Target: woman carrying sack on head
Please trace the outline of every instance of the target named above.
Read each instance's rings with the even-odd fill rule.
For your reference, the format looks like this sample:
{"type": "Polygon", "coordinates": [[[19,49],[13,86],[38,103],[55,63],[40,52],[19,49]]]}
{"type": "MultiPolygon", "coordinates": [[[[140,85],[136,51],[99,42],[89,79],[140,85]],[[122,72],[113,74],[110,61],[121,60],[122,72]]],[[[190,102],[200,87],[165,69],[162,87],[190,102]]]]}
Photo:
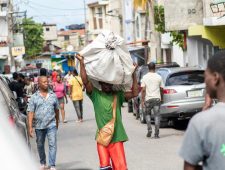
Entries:
{"type": "Polygon", "coordinates": [[[99,90],[93,86],[93,85],[89,80],[86,71],[83,57],[79,55],[75,55],[80,62],[80,71],[82,79],[86,89],[86,92],[93,104],[95,112],[95,117],[98,128],[96,138],[97,145],[97,149],[99,157],[100,170],[127,170],[127,166],[124,148],[123,143],[128,140],[128,138],[123,125],[121,111],[122,103],[126,100],[128,100],[138,95],[138,86],[135,71],[132,76],[133,80],[132,90],[128,92],[118,91],[113,91],[113,85],[103,82],[99,82],[100,86],[101,86],[101,90],[99,90]]]}
{"type": "Polygon", "coordinates": [[[76,68],[73,72],[73,76],[74,77],[70,78],[69,83],[69,95],[72,101],[76,111],[78,119],[77,122],[81,123],[83,120],[83,83],[81,78],[78,74],[76,70],[76,68]]]}

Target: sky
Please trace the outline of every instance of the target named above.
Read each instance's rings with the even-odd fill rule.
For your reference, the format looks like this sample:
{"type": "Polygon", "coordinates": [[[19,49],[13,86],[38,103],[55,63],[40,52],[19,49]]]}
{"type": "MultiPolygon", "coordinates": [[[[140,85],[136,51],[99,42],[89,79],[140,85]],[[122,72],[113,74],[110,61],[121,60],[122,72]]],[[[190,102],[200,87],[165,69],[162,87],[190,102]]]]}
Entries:
{"type": "Polygon", "coordinates": [[[29,17],[33,17],[34,20],[40,23],[47,22],[45,23],[53,24],[57,24],[58,29],[63,28],[68,25],[73,24],[80,24],[84,23],[84,0],[14,0],[14,9],[19,9],[19,11],[23,11],[27,10],[27,16],[29,17]]]}

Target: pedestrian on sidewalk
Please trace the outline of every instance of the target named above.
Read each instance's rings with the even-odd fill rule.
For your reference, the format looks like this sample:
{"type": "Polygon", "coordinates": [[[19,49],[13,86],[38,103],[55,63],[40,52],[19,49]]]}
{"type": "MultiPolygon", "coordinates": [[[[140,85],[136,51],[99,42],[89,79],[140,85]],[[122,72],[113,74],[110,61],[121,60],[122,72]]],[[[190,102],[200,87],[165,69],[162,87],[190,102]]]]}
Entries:
{"type": "Polygon", "coordinates": [[[100,165],[100,170],[127,170],[127,167],[125,155],[123,143],[128,140],[127,134],[126,133],[122,122],[121,109],[123,103],[125,99],[128,100],[138,95],[138,87],[135,73],[133,73],[133,87],[131,92],[127,92],[125,93],[121,91],[113,91],[112,87],[113,85],[102,82],[99,82],[101,86],[102,90],[101,91],[95,88],[92,84],[88,79],[85,68],[84,63],[83,57],[78,54],[77,57],[80,62],[80,73],[88,95],[92,101],[94,106],[95,114],[96,121],[98,129],[100,129],[106,125],[112,119],[113,115],[112,113],[113,111],[112,104],[114,100],[115,95],[117,99],[116,108],[116,114],[115,127],[112,139],[110,143],[107,147],[97,143],[97,148],[99,157],[100,165]],[[111,165],[112,162],[112,167],[111,165]]]}
{"type": "Polygon", "coordinates": [[[61,114],[62,118],[62,122],[65,123],[67,123],[67,120],[65,118],[65,108],[64,110],[65,100],[67,104],[68,102],[66,94],[66,86],[64,82],[63,83],[61,75],[58,75],[57,77],[57,81],[52,83],[53,87],[53,90],[55,93],[58,99],[58,100],[60,107],[61,114]]]}
{"type": "Polygon", "coordinates": [[[184,138],[182,146],[180,150],[180,155],[184,160],[184,170],[194,170],[198,169],[211,170],[219,170],[224,169],[225,165],[225,131],[224,133],[225,125],[225,90],[225,51],[220,51],[222,52],[217,53],[212,57],[208,61],[207,68],[205,72],[205,77],[206,91],[210,98],[214,99],[218,99],[218,103],[210,108],[195,115],[190,121],[186,132],[184,138]]]}
{"type": "Polygon", "coordinates": [[[70,78],[69,85],[69,95],[73,103],[74,107],[75,108],[78,119],[77,122],[81,123],[83,120],[83,83],[81,78],[78,74],[76,68],[73,72],[73,76],[74,77],[70,78]]]}
{"type": "Polygon", "coordinates": [[[28,115],[29,135],[34,138],[33,130],[33,126],[35,128],[37,147],[40,159],[41,168],[39,169],[43,170],[47,167],[46,163],[45,146],[45,141],[46,135],[48,139],[49,151],[49,162],[50,170],[56,170],[55,167],[56,156],[57,146],[57,133],[59,117],[59,107],[58,100],[54,92],[50,91],[48,87],[48,80],[46,76],[40,76],[38,80],[39,90],[34,93],[31,97],[28,107],[27,112],[28,110],[28,115]],[[33,119],[35,123],[33,124],[33,119]]]}
{"type": "Polygon", "coordinates": [[[148,64],[149,72],[144,76],[143,77],[141,81],[142,91],[142,107],[145,107],[146,120],[147,124],[147,137],[151,137],[152,132],[151,121],[151,113],[153,110],[154,115],[155,127],[155,132],[154,136],[155,138],[159,138],[160,118],[160,105],[162,101],[162,96],[163,82],[161,76],[156,73],[155,70],[155,63],[152,62],[148,64]]]}

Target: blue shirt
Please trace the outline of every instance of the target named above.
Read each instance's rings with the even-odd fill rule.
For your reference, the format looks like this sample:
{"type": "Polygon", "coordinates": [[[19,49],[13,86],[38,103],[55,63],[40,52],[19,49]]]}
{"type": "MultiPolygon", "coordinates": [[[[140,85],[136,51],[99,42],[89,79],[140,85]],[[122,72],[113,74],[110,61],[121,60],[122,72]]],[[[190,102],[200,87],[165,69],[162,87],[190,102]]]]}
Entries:
{"type": "Polygon", "coordinates": [[[45,99],[40,93],[40,91],[36,91],[31,97],[29,102],[27,111],[30,112],[34,112],[34,125],[35,129],[45,129],[50,128],[56,126],[55,111],[55,110],[59,109],[59,105],[58,100],[54,92],[50,91],[49,92],[45,99]]]}

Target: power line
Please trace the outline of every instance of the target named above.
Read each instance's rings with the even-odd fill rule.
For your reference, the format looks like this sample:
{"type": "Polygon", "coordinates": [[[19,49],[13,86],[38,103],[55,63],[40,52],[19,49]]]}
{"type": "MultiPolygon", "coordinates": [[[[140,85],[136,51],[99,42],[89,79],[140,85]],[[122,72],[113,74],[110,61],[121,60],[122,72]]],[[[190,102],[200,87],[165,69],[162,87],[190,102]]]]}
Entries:
{"type": "Polygon", "coordinates": [[[46,16],[48,15],[36,15],[32,16],[33,18],[44,17],[48,18],[49,16],[49,18],[54,17],[64,17],[77,16],[79,15],[80,16],[85,14],[75,14],[73,15],[54,15],[48,16],[50,15],[46,16]]]}
{"type": "Polygon", "coordinates": [[[83,8],[79,8],[69,9],[64,8],[66,9],[62,8],[55,8],[50,6],[46,6],[41,4],[35,3],[37,2],[30,1],[31,4],[32,2],[35,6],[39,6],[40,7],[49,9],[54,10],[73,10],[71,11],[78,10],[83,10],[83,8]]]}

